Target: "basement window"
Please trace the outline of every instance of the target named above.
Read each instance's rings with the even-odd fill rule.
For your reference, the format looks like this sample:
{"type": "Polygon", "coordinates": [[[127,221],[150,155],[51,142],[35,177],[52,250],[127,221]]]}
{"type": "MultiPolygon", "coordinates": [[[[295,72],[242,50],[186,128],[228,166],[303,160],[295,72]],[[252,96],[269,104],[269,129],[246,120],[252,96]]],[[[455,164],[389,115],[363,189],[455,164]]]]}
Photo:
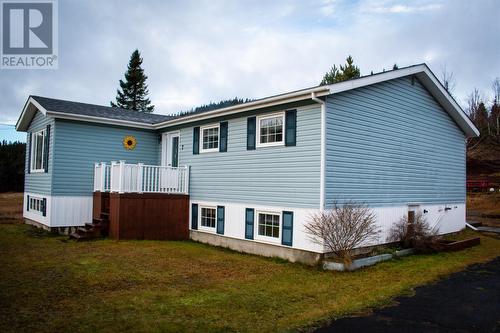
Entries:
{"type": "Polygon", "coordinates": [[[280,214],[264,212],[258,212],[258,235],[266,237],[273,239],[279,239],[280,235],[280,219],[281,215],[280,214]]]}
{"type": "Polygon", "coordinates": [[[200,228],[205,229],[213,232],[216,226],[216,209],[217,208],[213,207],[202,206],[200,209],[200,228]]]}
{"type": "Polygon", "coordinates": [[[29,211],[33,211],[38,213],[42,215],[45,208],[44,207],[44,200],[41,198],[35,197],[31,197],[30,195],[29,199],[28,208],[29,206],[29,211]]]}

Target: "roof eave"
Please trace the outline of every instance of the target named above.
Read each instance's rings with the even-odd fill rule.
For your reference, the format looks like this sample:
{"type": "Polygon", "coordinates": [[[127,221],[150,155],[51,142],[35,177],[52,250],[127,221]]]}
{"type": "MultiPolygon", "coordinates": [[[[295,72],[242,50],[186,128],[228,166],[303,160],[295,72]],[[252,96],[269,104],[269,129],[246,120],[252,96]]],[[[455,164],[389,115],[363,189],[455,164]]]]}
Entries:
{"type": "Polygon", "coordinates": [[[199,114],[195,114],[154,124],[153,127],[157,129],[184,124],[189,122],[205,120],[209,118],[225,116],[266,107],[295,102],[311,99],[311,93],[315,93],[315,95],[319,97],[328,95],[330,92],[328,86],[320,86],[291,93],[279,95],[255,101],[215,110],[199,114]]]}
{"type": "Polygon", "coordinates": [[[233,106],[201,113],[195,114],[151,124],[131,121],[51,111],[44,108],[30,95],[16,124],[16,131],[26,131],[33,116],[37,109],[45,115],[63,119],[83,121],[154,130],[217,117],[225,116],[252,110],[311,99],[312,95],[320,97],[366,86],[389,80],[411,75],[415,75],[450,115],[468,137],[474,137],[479,135],[479,131],[454,99],[445,89],[429,68],[423,64],[400,69],[333,84],[295,91],[233,106]]]}
{"type": "Polygon", "coordinates": [[[464,132],[468,138],[473,137],[478,137],[481,133],[471,120],[445,88],[428,67],[426,65],[424,71],[416,74],[417,77],[421,82],[448,113],[464,132]]]}
{"type": "Polygon", "coordinates": [[[24,106],[21,114],[16,123],[15,127],[16,131],[22,132],[26,132],[33,117],[37,110],[41,112],[45,115],[47,114],[47,110],[43,107],[31,96],[29,96],[24,106]]]}
{"type": "Polygon", "coordinates": [[[334,94],[378,83],[411,75],[415,75],[460,127],[467,137],[474,137],[479,136],[479,131],[462,109],[449,93],[446,90],[425,63],[401,69],[390,71],[369,76],[363,78],[346,81],[329,85],[330,93],[334,94]]]}
{"type": "Polygon", "coordinates": [[[62,112],[47,111],[47,116],[51,116],[55,118],[61,119],[81,121],[111,125],[131,127],[145,129],[153,129],[153,125],[151,124],[123,120],[84,115],[71,114],[62,112]]]}

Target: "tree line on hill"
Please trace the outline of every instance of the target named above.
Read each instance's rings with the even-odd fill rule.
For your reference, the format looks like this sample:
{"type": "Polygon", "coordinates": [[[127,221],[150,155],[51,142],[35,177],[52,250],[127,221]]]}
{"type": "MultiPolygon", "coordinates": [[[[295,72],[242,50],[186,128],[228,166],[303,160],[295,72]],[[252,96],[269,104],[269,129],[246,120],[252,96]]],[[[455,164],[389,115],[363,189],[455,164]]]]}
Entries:
{"type": "Polygon", "coordinates": [[[0,192],[22,192],[24,188],[25,155],[26,145],[25,143],[17,142],[9,142],[5,141],[0,142],[0,192]]]}

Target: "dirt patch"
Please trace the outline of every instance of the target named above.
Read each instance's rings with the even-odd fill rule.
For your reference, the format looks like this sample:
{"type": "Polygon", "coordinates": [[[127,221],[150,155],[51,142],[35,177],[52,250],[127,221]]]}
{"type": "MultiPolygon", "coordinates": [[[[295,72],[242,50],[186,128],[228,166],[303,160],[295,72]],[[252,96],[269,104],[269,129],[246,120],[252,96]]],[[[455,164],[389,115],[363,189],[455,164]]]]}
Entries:
{"type": "Polygon", "coordinates": [[[473,221],[480,222],[488,226],[500,227],[500,193],[467,193],[467,221],[473,221]]]}
{"type": "Polygon", "coordinates": [[[23,193],[0,193],[0,223],[3,224],[22,223],[23,205],[23,193]]]}

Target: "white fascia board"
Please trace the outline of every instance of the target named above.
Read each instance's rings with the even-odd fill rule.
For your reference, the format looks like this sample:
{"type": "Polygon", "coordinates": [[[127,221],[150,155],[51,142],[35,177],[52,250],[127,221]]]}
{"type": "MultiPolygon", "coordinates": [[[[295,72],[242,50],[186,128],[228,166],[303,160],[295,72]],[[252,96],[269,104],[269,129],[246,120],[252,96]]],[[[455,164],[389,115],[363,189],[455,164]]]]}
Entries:
{"type": "Polygon", "coordinates": [[[417,65],[411,67],[380,73],[375,74],[356,79],[340,82],[329,85],[330,94],[334,94],[370,85],[386,81],[414,74],[424,71],[426,65],[417,65]]]}
{"type": "Polygon", "coordinates": [[[47,115],[47,110],[40,105],[33,97],[29,97],[25,104],[22,112],[16,123],[15,127],[17,131],[21,131],[22,132],[27,131],[32,118],[38,109],[43,115],[47,115]]]}
{"type": "Polygon", "coordinates": [[[338,93],[370,85],[411,75],[415,75],[454,120],[464,132],[467,137],[472,137],[479,136],[479,131],[462,109],[445,89],[429,68],[424,64],[372,75],[361,78],[333,84],[328,86],[330,90],[330,94],[338,93]]]}
{"type": "Polygon", "coordinates": [[[467,137],[476,137],[480,135],[480,132],[470,119],[450,94],[446,90],[429,68],[425,65],[425,71],[416,74],[417,77],[428,90],[445,109],[452,118],[463,130],[466,134],[467,137]]]}
{"type": "Polygon", "coordinates": [[[135,128],[148,129],[152,130],[153,126],[150,124],[145,124],[132,121],[121,120],[84,115],[70,114],[61,112],[47,111],[46,115],[49,116],[60,119],[72,120],[90,122],[95,123],[99,123],[109,125],[113,125],[131,127],[135,128]]]}
{"type": "Polygon", "coordinates": [[[322,87],[317,87],[290,93],[267,98],[251,102],[211,111],[200,114],[195,114],[190,116],[186,116],[178,119],[168,120],[164,122],[153,125],[153,129],[160,129],[166,127],[183,124],[190,122],[204,120],[215,117],[230,115],[237,113],[254,110],[260,108],[268,107],[288,103],[311,99],[311,93],[315,93],[318,96],[325,96],[330,94],[328,86],[320,86],[322,87]]]}

